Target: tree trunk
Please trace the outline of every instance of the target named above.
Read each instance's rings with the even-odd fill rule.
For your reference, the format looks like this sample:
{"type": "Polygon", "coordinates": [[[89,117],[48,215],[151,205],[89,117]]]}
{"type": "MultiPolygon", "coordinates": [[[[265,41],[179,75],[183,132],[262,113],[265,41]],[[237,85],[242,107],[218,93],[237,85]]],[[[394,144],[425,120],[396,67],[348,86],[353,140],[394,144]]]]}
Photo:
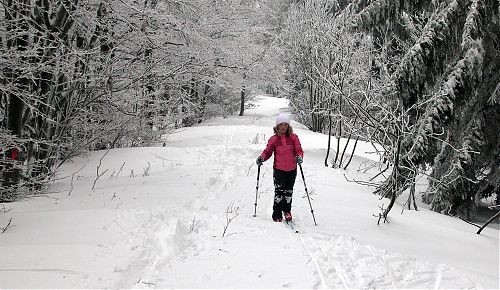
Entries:
{"type": "Polygon", "coordinates": [[[346,150],[351,139],[351,134],[349,134],[348,138],[341,155],[340,157],[339,164],[339,168],[342,167],[343,160],[345,153],[346,150]]]}
{"type": "MultiPolygon", "coordinates": [[[[39,13],[46,13],[50,6],[58,12],[52,15],[47,14],[43,17],[51,18],[47,24],[42,17],[35,18],[37,25],[46,28],[44,35],[40,33],[34,37],[40,40],[42,47],[46,47],[51,49],[39,49],[36,61],[44,63],[45,65],[42,70],[37,72],[37,80],[32,91],[38,95],[43,101],[39,103],[37,110],[33,112],[36,117],[33,121],[36,129],[35,138],[38,140],[45,140],[45,142],[38,143],[37,151],[33,153],[35,159],[31,173],[31,177],[43,177],[48,175],[56,162],[58,147],[51,144],[53,142],[57,142],[58,136],[64,135],[65,129],[64,122],[71,114],[68,110],[69,100],[71,93],[67,90],[68,77],[63,73],[56,73],[57,69],[54,60],[59,52],[64,55],[64,47],[63,43],[68,39],[69,32],[74,23],[69,14],[77,9],[78,1],[74,1],[66,7],[65,4],[45,4],[44,10],[39,13]],[[57,125],[48,120],[58,120],[57,125]],[[58,34],[54,34],[53,31],[58,31],[58,34]]],[[[82,70],[83,63],[79,63],[75,64],[75,71],[82,70]]],[[[35,188],[40,188],[40,184],[35,183],[35,188]]]]}
{"type": "MultiPolygon", "coordinates": [[[[340,146],[340,141],[342,133],[342,120],[341,118],[338,122],[338,126],[336,131],[337,145],[337,150],[334,162],[334,166],[336,167],[337,165],[337,161],[339,156],[340,146]]],[[[342,116],[342,96],[339,96],[339,106],[338,108],[339,116],[342,116]]]]}
{"type": "Polygon", "coordinates": [[[328,139],[327,150],[325,160],[325,167],[328,167],[328,160],[330,151],[331,143],[332,124],[332,119],[330,113],[329,116],[329,130],[328,139]]]}
{"type": "Polygon", "coordinates": [[[242,86],[242,87],[240,95],[240,111],[239,116],[243,116],[244,115],[245,103],[245,86],[242,86]]]}
{"type": "Polygon", "coordinates": [[[490,218],[485,224],[483,224],[477,232],[476,234],[480,234],[481,232],[487,225],[500,216],[500,211],[498,211],[495,215],[490,218]]]}
{"type": "MultiPolygon", "coordinates": [[[[392,208],[398,195],[401,188],[399,187],[397,182],[396,182],[392,184],[392,186],[390,194],[390,202],[388,206],[379,217],[379,223],[381,218],[383,218],[386,223],[387,219],[388,214],[392,208]]],[[[399,170],[399,164],[401,145],[401,140],[398,140],[397,151],[396,150],[395,162],[393,170],[392,176],[394,180],[398,180],[399,170]]]]}
{"type": "Polygon", "coordinates": [[[337,146],[335,158],[332,167],[337,167],[337,162],[339,155],[340,151],[341,127],[341,119],[340,121],[339,119],[338,124],[336,131],[337,146]]]}
{"type": "Polygon", "coordinates": [[[351,162],[356,149],[357,144],[359,140],[359,136],[358,136],[355,141],[355,143],[349,159],[347,163],[344,168],[345,171],[351,162]]]}
{"type": "MultiPolygon", "coordinates": [[[[245,105],[245,97],[246,89],[244,84],[243,83],[242,87],[240,94],[240,111],[239,116],[243,116],[244,115],[245,105]]],[[[246,72],[243,75],[243,82],[245,81],[247,75],[246,72]]]]}
{"type": "MultiPolygon", "coordinates": [[[[5,12],[5,18],[7,22],[7,32],[11,37],[7,42],[7,49],[17,51],[22,54],[28,49],[29,25],[27,21],[29,16],[29,1],[23,0],[21,1],[9,1],[4,8],[5,12]]],[[[18,94],[10,92],[7,98],[8,104],[6,128],[14,135],[18,137],[22,137],[23,121],[23,117],[25,109],[24,102],[18,94]]],[[[12,148],[6,151],[8,158],[12,160],[6,163],[3,175],[3,185],[8,187],[17,185],[21,177],[21,169],[15,167],[15,160],[19,158],[19,149],[12,148]]],[[[16,68],[7,68],[5,76],[11,82],[18,92],[24,92],[28,91],[29,85],[29,81],[20,71],[16,71],[16,68]]],[[[22,60],[26,61],[26,56],[21,56],[22,60]]]]}
{"type": "Polygon", "coordinates": [[[412,183],[410,187],[410,193],[408,199],[408,208],[410,211],[412,202],[413,202],[414,208],[416,210],[417,210],[417,206],[415,198],[415,194],[416,178],[417,173],[416,170],[412,178],[412,183]]]}

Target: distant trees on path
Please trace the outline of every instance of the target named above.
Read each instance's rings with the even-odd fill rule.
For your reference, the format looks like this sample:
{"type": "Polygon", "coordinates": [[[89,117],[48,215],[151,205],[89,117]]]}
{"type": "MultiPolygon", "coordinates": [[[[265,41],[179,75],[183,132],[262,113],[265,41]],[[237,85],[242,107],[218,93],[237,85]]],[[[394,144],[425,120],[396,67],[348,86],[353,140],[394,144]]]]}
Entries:
{"type": "Polygon", "coordinates": [[[265,86],[272,82],[264,63],[270,64],[268,53],[277,33],[273,22],[281,10],[279,3],[271,1],[145,0],[138,1],[68,0],[54,1],[40,0],[6,0],[0,8],[0,202],[13,200],[22,195],[38,192],[49,181],[57,167],[68,158],[84,151],[127,146],[146,146],[154,143],[161,134],[182,126],[190,126],[213,116],[231,114],[240,108],[240,98],[244,98],[256,85],[265,86]]]}

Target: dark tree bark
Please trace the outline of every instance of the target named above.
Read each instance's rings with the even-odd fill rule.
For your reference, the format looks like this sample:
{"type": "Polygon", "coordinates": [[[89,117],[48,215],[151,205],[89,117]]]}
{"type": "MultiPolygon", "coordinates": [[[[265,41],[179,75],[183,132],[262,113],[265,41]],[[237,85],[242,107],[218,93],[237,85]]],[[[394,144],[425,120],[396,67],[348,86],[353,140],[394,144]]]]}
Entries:
{"type": "Polygon", "coordinates": [[[500,211],[499,211],[494,215],[486,222],[482,225],[476,233],[476,234],[480,234],[483,229],[494,220],[500,216],[500,211]]]}
{"type": "Polygon", "coordinates": [[[342,165],[346,149],[347,149],[348,145],[350,142],[352,136],[351,135],[350,133],[349,136],[348,136],[346,144],[344,146],[344,150],[343,148],[342,153],[340,157],[338,166],[339,168],[343,166],[342,165]]]}
{"type": "Polygon", "coordinates": [[[328,139],[327,150],[325,160],[325,167],[328,167],[328,160],[331,146],[331,142],[332,124],[332,118],[330,112],[329,115],[329,128],[328,139]]]}
{"type": "MultiPolygon", "coordinates": [[[[379,216],[378,224],[379,224],[381,219],[383,219],[384,223],[388,221],[387,220],[388,215],[392,208],[395,203],[397,197],[400,193],[401,192],[401,188],[397,183],[393,183],[389,194],[388,195],[390,198],[390,202],[386,209],[383,209],[383,211],[379,216]]],[[[396,152],[395,157],[395,162],[391,176],[397,181],[398,177],[400,171],[399,164],[401,146],[401,142],[402,141],[398,140],[396,152]]]]}
{"type": "MultiPolygon", "coordinates": [[[[244,115],[245,105],[245,94],[246,92],[245,85],[242,85],[242,87],[240,93],[240,111],[239,116],[243,116],[244,115]]],[[[243,75],[243,80],[244,82],[247,76],[247,75],[245,72],[243,75]]]]}
{"type": "Polygon", "coordinates": [[[355,152],[357,145],[357,144],[359,140],[359,136],[358,136],[355,141],[352,152],[351,153],[351,154],[347,163],[344,167],[344,169],[345,171],[351,162],[355,152]]]}
{"type": "Polygon", "coordinates": [[[240,109],[239,116],[243,116],[244,115],[245,105],[245,86],[242,86],[242,88],[240,94],[240,109]]]}
{"type": "MultiPolygon", "coordinates": [[[[7,42],[7,50],[20,54],[22,61],[27,61],[26,57],[22,56],[28,47],[29,24],[27,18],[29,14],[29,0],[18,1],[12,0],[7,2],[4,8],[5,12],[5,18],[7,22],[7,34],[11,36],[7,42]]],[[[5,74],[8,82],[12,84],[16,89],[12,92],[7,93],[7,117],[6,128],[14,135],[18,137],[22,137],[23,123],[23,119],[25,108],[22,92],[26,92],[29,87],[29,81],[18,68],[5,68],[5,74]]],[[[6,152],[7,158],[11,160],[4,164],[3,180],[2,184],[7,187],[14,186],[18,184],[21,178],[21,169],[15,166],[16,159],[20,157],[18,148],[11,148],[6,152]]]]}

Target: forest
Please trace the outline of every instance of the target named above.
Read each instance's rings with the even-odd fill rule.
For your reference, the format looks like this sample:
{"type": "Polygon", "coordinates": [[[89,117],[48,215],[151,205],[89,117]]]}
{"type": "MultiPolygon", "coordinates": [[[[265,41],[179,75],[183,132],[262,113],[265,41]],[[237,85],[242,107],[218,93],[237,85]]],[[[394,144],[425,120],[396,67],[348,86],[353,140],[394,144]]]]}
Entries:
{"type": "Polygon", "coordinates": [[[387,176],[380,184],[368,179],[364,183],[375,186],[375,193],[392,201],[380,217],[385,218],[396,198],[408,189],[414,199],[416,177],[424,174],[429,184],[422,198],[435,212],[473,219],[480,201],[488,199],[500,204],[500,0],[289,0],[105,0],[2,0],[0,13],[0,202],[8,202],[43,192],[55,180],[58,168],[74,156],[90,151],[123,147],[154,146],[160,139],[161,135],[214,117],[245,113],[245,105],[255,91],[288,98],[297,120],[312,130],[330,136],[325,148],[325,170],[349,167],[349,159],[344,157],[348,142],[368,141],[376,144],[384,167],[379,176],[387,176]]]}

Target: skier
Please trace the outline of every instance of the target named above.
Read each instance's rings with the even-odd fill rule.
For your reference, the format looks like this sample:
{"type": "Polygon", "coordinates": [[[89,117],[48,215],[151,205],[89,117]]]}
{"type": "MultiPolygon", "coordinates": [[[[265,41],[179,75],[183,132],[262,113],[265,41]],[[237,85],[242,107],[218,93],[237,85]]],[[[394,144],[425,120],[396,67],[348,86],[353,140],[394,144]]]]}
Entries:
{"type": "Polygon", "coordinates": [[[284,216],[287,222],[292,221],[291,208],[293,189],[297,173],[297,164],[303,163],[303,151],[298,136],[293,132],[288,115],[280,113],[276,120],[276,126],[273,128],[275,135],[271,136],[265,149],[256,160],[257,165],[261,166],[274,152],[273,176],[275,191],[272,219],[276,222],[281,222],[284,216]]]}

